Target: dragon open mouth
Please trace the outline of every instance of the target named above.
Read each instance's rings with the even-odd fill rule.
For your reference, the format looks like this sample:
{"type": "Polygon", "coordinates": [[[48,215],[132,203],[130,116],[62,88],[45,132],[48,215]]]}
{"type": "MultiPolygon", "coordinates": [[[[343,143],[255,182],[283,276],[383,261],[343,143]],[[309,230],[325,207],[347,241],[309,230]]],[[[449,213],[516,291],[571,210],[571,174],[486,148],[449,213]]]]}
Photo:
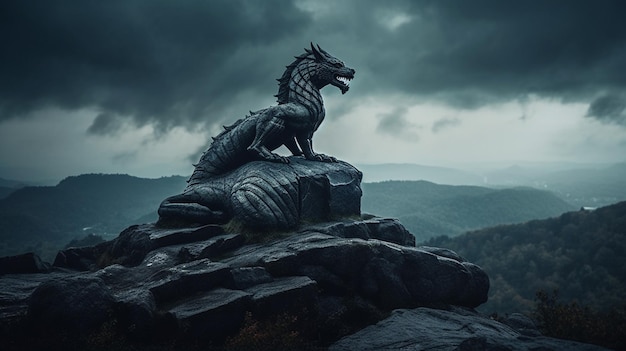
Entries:
{"type": "Polygon", "coordinates": [[[352,78],[344,76],[337,75],[333,78],[335,78],[335,81],[339,83],[339,85],[336,85],[341,89],[342,93],[343,94],[344,94],[348,91],[350,82],[351,82],[352,78]]]}
{"type": "Polygon", "coordinates": [[[344,84],[344,85],[349,86],[351,80],[352,79],[347,77],[341,76],[336,76],[335,79],[336,79],[344,84]]]}

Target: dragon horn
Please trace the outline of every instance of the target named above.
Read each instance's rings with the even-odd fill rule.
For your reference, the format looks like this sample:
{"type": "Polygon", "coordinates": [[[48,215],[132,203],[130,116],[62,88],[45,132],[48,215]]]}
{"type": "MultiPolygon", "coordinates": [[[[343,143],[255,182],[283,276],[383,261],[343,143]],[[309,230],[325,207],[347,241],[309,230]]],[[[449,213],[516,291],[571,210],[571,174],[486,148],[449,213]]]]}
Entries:
{"type": "Polygon", "coordinates": [[[318,45],[320,44],[316,44],[318,51],[328,56],[330,56],[330,54],[329,54],[318,45]]]}
{"type": "Polygon", "coordinates": [[[322,61],[324,60],[324,56],[315,48],[312,42],[310,44],[312,51],[313,54],[317,60],[322,61]]]}

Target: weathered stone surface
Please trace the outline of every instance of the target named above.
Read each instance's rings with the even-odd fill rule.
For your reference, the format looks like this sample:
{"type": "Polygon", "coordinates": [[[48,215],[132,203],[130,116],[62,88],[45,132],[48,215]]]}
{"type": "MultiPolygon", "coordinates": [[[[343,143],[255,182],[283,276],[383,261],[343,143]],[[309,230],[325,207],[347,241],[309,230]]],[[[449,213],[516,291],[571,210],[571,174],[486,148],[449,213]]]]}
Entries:
{"type": "Polygon", "coordinates": [[[448,310],[441,310],[426,308],[418,308],[411,310],[397,310],[388,318],[364,329],[354,334],[343,338],[330,347],[329,351],[356,351],[401,350],[410,351],[433,350],[485,351],[494,350],[523,351],[530,350],[552,350],[597,351],[606,349],[598,346],[539,336],[533,337],[524,335],[506,325],[480,315],[471,311],[459,308],[452,308],[448,310]]]}
{"type": "MultiPolygon", "coordinates": [[[[224,234],[224,230],[221,226],[213,225],[208,225],[185,228],[165,228],[151,224],[133,225],[121,232],[117,239],[99,244],[93,247],[71,248],[60,251],[57,255],[53,266],[81,271],[94,270],[112,264],[120,264],[128,266],[134,266],[139,264],[143,261],[147,254],[156,249],[206,240],[224,234]]],[[[209,253],[219,253],[219,246],[225,243],[216,241],[215,246],[209,253]]],[[[231,237],[225,245],[225,249],[231,249],[233,240],[242,240],[231,237]]]]}
{"type": "Polygon", "coordinates": [[[41,273],[49,271],[50,267],[49,263],[43,262],[35,253],[26,253],[24,254],[4,257],[0,257],[0,275],[5,274],[41,273]]]}
{"type": "Polygon", "coordinates": [[[66,274],[49,273],[47,274],[40,273],[38,274],[10,274],[0,277],[0,320],[8,320],[21,317],[26,314],[28,307],[28,299],[35,289],[44,281],[57,277],[65,276],[66,274]]]}
{"type": "Polygon", "coordinates": [[[509,326],[517,331],[523,335],[532,336],[540,336],[541,334],[536,325],[532,320],[532,319],[525,315],[520,313],[513,313],[505,317],[503,323],[509,326]]]}
{"type": "Polygon", "coordinates": [[[182,245],[178,253],[178,258],[186,262],[205,258],[213,258],[222,254],[233,250],[244,245],[245,241],[245,236],[240,234],[226,234],[224,235],[220,235],[204,241],[182,245]]]}
{"type": "Polygon", "coordinates": [[[69,276],[62,279],[54,279],[43,283],[34,290],[29,299],[27,317],[36,330],[60,330],[71,333],[85,333],[95,329],[107,320],[112,312],[115,300],[108,286],[100,278],[89,276],[69,276]]]}
{"type": "Polygon", "coordinates": [[[233,284],[234,288],[239,289],[245,289],[257,285],[265,283],[271,282],[273,278],[263,267],[242,267],[238,268],[231,269],[231,273],[233,280],[233,284]]]}
{"type": "Polygon", "coordinates": [[[206,259],[183,264],[162,270],[149,277],[147,285],[158,303],[186,297],[200,291],[206,291],[218,286],[230,277],[230,269],[227,265],[216,262],[212,262],[206,259]]]}
{"type": "Polygon", "coordinates": [[[253,312],[259,315],[270,315],[293,308],[295,306],[311,306],[317,295],[317,284],[307,276],[295,277],[279,278],[274,281],[250,287],[246,291],[252,294],[253,312]]]}
{"type": "Polygon", "coordinates": [[[154,296],[150,290],[143,288],[124,290],[118,291],[113,293],[118,314],[118,320],[125,324],[126,332],[133,336],[149,336],[152,332],[153,327],[155,323],[155,315],[157,310],[156,303],[154,296]]]}
{"type": "Polygon", "coordinates": [[[359,292],[388,308],[395,308],[415,306],[437,302],[476,307],[486,301],[489,287],[489,280],[486,274],[478,267],[468,262],[458,261],[415,248],[398,245],[378,240],[346,239],[313,232],[307,232],[264,246],[246,246],[234,252],[232,257],[223,261],[234,267],[261,266],[274,276],[292,276],[310,272],[314,274],[313,279],[320,279],[322,285],[330,285],[339,290],[347,290],[359,292]]]}
{"type": "MultiPolygon", "coordinates": [[[[63,251],[73,255],[68,265],[76,270],[54,267],[49,273],[6,275],[0,276],[0,315],[3,323],[25,319],[35,328],[21,333],[35,335],[49,325],[78,337],[113,326],[130,340],[192,340],[217,345],[241,327],[246,315],[263,318],[289,313],[306,313],[321,323],[326,341],[333,341],[353,331],[378,322],[395,309],[429,306],[476,306],[486,301],[489,284],[488,276],[481,269],[449,250],[429,247],[415,247],[400,223],[392,219],[368,217],[307,225],[292,232],[274,233],[271,241],[245,242],[255,235],[224,232],[213,225],[178,229],[146,225],[129,227],[115,240],[92,247],[63,251]]],[[[503,342],[495,337],[537,345],[553,345],[538,336],[531,322],[520,317],[511,319],[511,324],[519,326],[515,330],[462,309],[452,307],[449,311],[423,309],[409,310],[403,314],[408,325],[416,325],[425,330],[440,330],[438,335],[426,335],[418,342],[430,345],[448,339],[453,343],[441,349],[493,348],[503,342]],[[489,328],[495,336],[458,336],[462,328],[481,332],[489,328]],[[532,343],[522,338],[532,338],[532,343]]],[[[417,345],[411,338],[414,327],[392,325],[390,334],[407,337],[392,345],[417,345]]],[[[341,340],[335,347],[349,347],[360,344],[341,340]]],[[[383,347],[384,335],[371,343],[383,347]]],[[[392,319],[381,322],[377,328],[396,321],[392,319]]]]}
{"type": "Polygon", "coordinates": [[[299,233],[320,233],[342,238],[357,238],[366,240],[371,239],[378,239],[384,241],[406,246],[415,246],[415,237],[410,233],[396,219],[388,218],[376,218],[356,221],[354,220],[348,220],[328,222],[310,226],[308,226],[299,233]]]}
{"type": "Polygon", "coordinates": [[[159,211],[161,222],[179,223],[224,223],[232,220],[248,228],[281,229],[291,229],[303,222],[311,222],[360,215],[360,200],[362,193],[360,186],[362,173],[346,162],[319,162],[306,160],[300,157],[289,157],[289,163],[249,162],[230,172],[209,178],[201,182],[190,182],[182,194],[170,197],[161,204],[159,211]]]}
{"type": "Polygon", "coordinates": [[[86,247],[71,247],[58,252],[53,263],[54,267],[64,268],[81,271],[97,270],[97,260],[106,249],[109,243],[104,243],[100,246],[86,247]]]}
{"type": "Polygon", "coordinates": [[[244,319],[246,310],[250,308],[251,294],[243,291],[219,288],[205,293],[192,300],[186,300],[181,303],[174,305],[169,311],[179,322],[180,329],[183,329],[185,334],[203,340],[211,340],[222,341],[225,337],[234,332],[240,327],[244,319]]]}

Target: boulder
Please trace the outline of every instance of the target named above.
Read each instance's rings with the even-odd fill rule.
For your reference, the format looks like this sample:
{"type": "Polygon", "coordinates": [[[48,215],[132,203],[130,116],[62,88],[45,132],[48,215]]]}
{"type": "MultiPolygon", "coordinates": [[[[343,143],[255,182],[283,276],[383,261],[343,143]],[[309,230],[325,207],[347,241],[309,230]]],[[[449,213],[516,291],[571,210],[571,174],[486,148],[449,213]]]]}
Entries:
{"type": "Polygon", "coordinates": [[[0,257],[0,275],[5,274],[41,273],[48,272],[51,266],[47,263],[42,261],[39,256],[33,253],[26,253],[24,254],[4,257],[0,257]]]}
{"type": "Polygon", "coordinates": [[[489,278],[480,268],[471,263],[437,255],[414,247],[403,246],[375,239],[368,240],[339,238],[330,235],[307,231],[267,245],[246,246],[234,251],[232,256],[222,261],[234,267],[261,266],[273,276],[291,276],[309,274],[322,285],[344,293],[351,291],[368,297],[377,304],[386,308],[396,308],[416,306],[434,303],[443,303],[474,307],[486,302],[489,285],[489,278]]]}
{"type": "Polygon", "coordinates": [[[304,229],[300,230],[300,233],[320,233],[343,238],[357,238],[366,240],[371,239],[378,239],[384,241],[406,246],[415,246],[415,237],[401,224],[397,220],[390,218],[369,217],[357,222],[349,220],[338,220],[331,222],[325,222],[308,226],[304,229]]]}
{"type": "MultiPolygon", "coordinates": [[[[199,241],[207,240],[226,233],[221,226],[213,225],[194,226],[183,228],[165,228],[151,224],[134,225],[127,228],[114,240],[102,243],[92,247],[70,248],[62,250],[56,256],[53,266],[81,271],[94,270],[112,264],[120,264],[128,266],[134,266],[139,264],[143,261],[147,254],[157,249],[190,243],[197,245],[199,241]]],[[[207,249],[207,255],[219,253],[219,247],[224,245],[224,241],[231,241],[233,237],[226,237],[221,241],[215,240],[211,248],[207,249]]],[[[204,247],[212,245],[208,242],[204,247]]]]}
{"type": "Polygon", "coordinates": [[[184,300],[174,305],[169,311],[176,319],[179,325],[179,329],[183,330],[186,337],[191,337],[202,341],[217,342],[221,342],[229,335],[233,334],[242,324],[244,320],[246,311],[250,307],[251,294],[243,291],[220,288],[201,294],[190,300],[184,300]]]}
{"type": "Polygon", "coordinates": [[[106,285],[102,279],[92,276],[75,275],[47,281],[38,286],[31,294],[28,303],[27,317],[35,331],[58,331],[72,335],[77,334],[85,334],[95,330],[104,324],[113,315],[115,300],[110,288],[106,285]]]}
{"type": "Polygon", "coordinates": [[[274,315],[281,312],[286,311],[294,307],[299,308],[312,305],[317,297],[317,284],[307,276],[297,276],[293,277],[279,278],[269,282],[251,287],[245,290],[252,294],[252,300],[254,308],[253,312],[257,316],[261,316],[274,315]]]}
{"type": "Polygon", "coordinates": [[[456,307],[451,307],[447,309],[422,308],[413,309],[403,309],[394,311],[391,316],[373,325],[341,339],[329,347],[329,351],[360,351],[395,350],[412,351],[435,350],[482,351],[508,350],[506,351],[549,350],[595,351],[608,350],[599,346],[539,336],[527,336],[506,325],[480,315],[474,311],[456,307]]]}

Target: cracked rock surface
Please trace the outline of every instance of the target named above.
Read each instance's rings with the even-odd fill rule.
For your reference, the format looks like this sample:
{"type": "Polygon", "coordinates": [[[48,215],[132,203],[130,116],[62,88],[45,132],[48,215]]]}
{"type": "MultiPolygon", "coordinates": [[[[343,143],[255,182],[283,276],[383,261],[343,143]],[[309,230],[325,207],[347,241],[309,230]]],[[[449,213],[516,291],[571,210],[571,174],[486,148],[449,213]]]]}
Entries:
{"type": "Polygon", "coordinates": [[[29,274],[7,274],[0,276],[0,319],[4,325],[25,319],[29,335],[64,333],[82,335],[105,328],[112,319],[128,340],[191,340],[197,344],[219,345],[240,330],[249,316],[260,319],[287,313],[304,313],[315,317],[327,334],[320,338],[332,350],[600,350],[599,347],[543,337],[524,316],[517,316],[515,329],[480,315],[472,309],[488,300],[489,278],[482,269],[447,249],[431,247],[415,247],[413,236],[395,219],[368,216],[301,226],[298,230],[257,236],[246,233],[227,232],[223,227],[214,225],[180,228],[163,228],[153,224],[135,225],[126,229],[114,240],[90,247],[70,248],[60,252],[51,268],[29,274]]]}
{"type": "Polygon", "coordinates": [[[152,224],[130,226],[114,240],[91,247],[71,248],[61,251],[49,273],[4,275],[1,281],[0,313],[3,318],[23,316],[36,321],[39,326],[61,326],[66,330],[82,333],[95,328],[112,314],[133,333],[148,333],[157,325],[167,325],[171,333],[183,333],[191,337],[214,340],[237,331],[248,312],[258,316],[275,315],[294,308],[307,308],[313,311],[335,315],[346,309],[344,304],[351,304],[385,313],[397,308],[409,308],[435,303],[474,307],[486,301],[489,284],[488,277],[480,268],[448,251],[444,255],[438,254],[438,249],[415,247],[412,235],[394,219],[372,217],[364,219],[351,219],[303,226],[296,231],[280,233],[272,240],[262,242],[251,240],[241,233],[227,233],[221,226],[209,225],[190,228],[162,228],[152,224]],[[329,301],[342,301],[329,310],[319,307],[332,305],[329,301]]]}

